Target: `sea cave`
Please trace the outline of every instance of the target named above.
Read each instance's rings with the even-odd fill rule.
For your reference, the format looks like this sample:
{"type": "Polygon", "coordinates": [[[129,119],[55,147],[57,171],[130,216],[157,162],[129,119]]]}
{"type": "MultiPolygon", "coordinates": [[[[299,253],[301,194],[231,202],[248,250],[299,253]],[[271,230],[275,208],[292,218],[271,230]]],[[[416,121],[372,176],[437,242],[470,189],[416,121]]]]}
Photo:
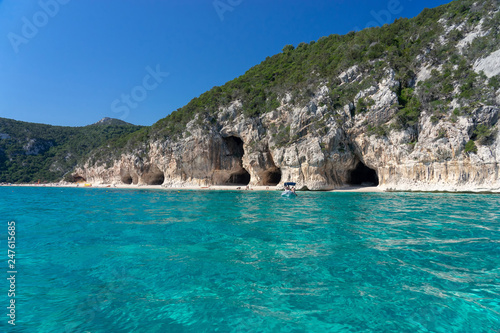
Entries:
{"type": "Polygon", "coordinates": [[[349,185],[362,186],[378,186],[379,180],[376,171],[368,167],[363,163],[359,161],[355,169],[350,172],[349,179],[349,185]]]}
{"type": "Polygon", "coordinates": [[[262,175],[262,185],[269,186],[276,186],[281,180],[282,175],[281,171],[278,167],[274,166],[274,167],[267,169],[262,175]]]}
{"type": "Polygon", "coordinates": [[[164,174],[164,173],[158,170],[157,171],[149,173],[145,175],[144,176],[145,181],[147,184],[148,185],[162,185],[165,179],[164,174]]]}
{"type": "Polygon", "coordinates": [[[121,176],[121,181],[125,184],[129,185],[132,184],[133,180],[131,175],[130,174],[126,174],[126,175],[121,176]]]}
{"type": "Polygon", "coordinates": [[[85,178],[79,175],[74,175],[73,178],[73,182],[77,183],[81,182],[85,182],[86,180],[85,178]]]}
{"type": "Polygon", "coordinates": [[[222,138],[227,147],[229,151],[230,156],[237,159],[237,164],[239,165],[239,169],[230,173],[229,177],[226,178],[223,185],[248,185],[251,177],[247,170],[242,167],[243,163],[242,159],[244,154],[243,142],[241,138],[233,136],[222,138]]]}

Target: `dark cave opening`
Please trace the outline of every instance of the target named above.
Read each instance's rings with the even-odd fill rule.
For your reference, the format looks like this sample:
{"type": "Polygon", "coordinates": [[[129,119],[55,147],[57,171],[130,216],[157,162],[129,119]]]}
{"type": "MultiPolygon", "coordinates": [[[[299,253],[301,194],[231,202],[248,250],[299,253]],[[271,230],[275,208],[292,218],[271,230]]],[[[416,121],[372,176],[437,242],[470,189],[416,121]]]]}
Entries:
{"type": "Polygon", "coordinates": [[[125,184],[129,185],[132,184],[133,180],[131,175],[130,174],[126,174],[121,177],[121,181],[125,184]]]}
{"type": "Polygon", "coordinates": [[[243,164],[242,158],[244,154],[243,142],[241,138],[233,136],[222,138],[227,147],[230,155],[238,160],[239,170],[231,173],[229,177],[224,181],[224,185],[248,185],[250,181],[251,177],[247,170],[242,166],[243,164]]]}
{"type": "Polygon", "coordinates": [[[274,186],[278,185],[281,180],[282,175],[281,171],[278,167],[274,167],[265,171],[262,176],[262,184],[266,186],[274,186]]]}
{"type": "Polygon", "coordinates": [[[147,177],[144,178],[148,179],[146,181],[147,185],[162,185],[165,179],[163,172],[153,172],[155,173],[148,174],[147,177]]]}
{"type": "Polygon", "coordinates": [[[233,156],[237,157],[241,159],[243,157],[244,153],[243,142],[241,138],[233,136],[229,136],[224,138],[223,139],[229,151],[231,156],[233,156]]]}
{"type": "Polygon", "coordinates": [[[74,175],[73,178],[73,182],[79,183],[80,182],[85,182],[86,180],[85,178],[79,175],[74,175]]]}
{"type": "Polygon", "coordinates": [[[355,169],[350,172],[349,181],[349,185],[372,186],[379,186],[379,180],[376,171],[368,167],[360,161],[357,165],[355,169]]]}
{"type": "Polygon", "coordinates": [[[239,172],[231,174],[226,184],[227,185],[248,185],[250,181],[251,176],[250,175],[243,167],[239,172]]]}

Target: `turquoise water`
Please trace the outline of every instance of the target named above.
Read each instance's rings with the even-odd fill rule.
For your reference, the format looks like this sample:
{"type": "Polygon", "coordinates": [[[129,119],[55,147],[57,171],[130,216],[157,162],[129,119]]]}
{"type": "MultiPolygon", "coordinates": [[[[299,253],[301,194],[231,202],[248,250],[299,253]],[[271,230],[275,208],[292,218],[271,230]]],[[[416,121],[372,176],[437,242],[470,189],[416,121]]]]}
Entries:
{"type": "MultiPolygon", "coordinates": [[[[376,332],[500,332],[500,196],[475,194],[347,193],[326,193],[300,192],[297,199],[281,198],[278,192],[228,191],[174,191],[0,187],[1,204],[0,253],[4,253],[1,266],[6,277],[7,221],[15,220],[17,229],[16,328],[7,324],[6,309],[0,324],[0,331],[13,332],[376,332]]],[[[0,308],[8,307],[7,282],[3,278],[0,308]]]]}

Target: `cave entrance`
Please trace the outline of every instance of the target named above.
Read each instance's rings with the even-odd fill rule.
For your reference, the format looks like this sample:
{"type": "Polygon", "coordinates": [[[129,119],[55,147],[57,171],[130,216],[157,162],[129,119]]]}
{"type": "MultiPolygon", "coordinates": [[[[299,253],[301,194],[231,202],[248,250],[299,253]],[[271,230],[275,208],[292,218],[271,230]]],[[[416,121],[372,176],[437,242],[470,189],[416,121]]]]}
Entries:
{"type": "Polygon", "coordinates": [[[83,177],[79,175],[74,175],[73,178],[73,182],[79,183],[82,182],[86,182],[86,179],[83,177]]]}
{"type": "Polygon", "coordinates": [[[350,172],[349,179],[349,185],[368,186],[379,186],[379,180],[376,171],[368,167],[363,163],[359,161],[355,169],[350,172]]]}
{"type": "Polygon", "coordinates": [[[138,183],[138,179],[136,174],[132,175],[130,171],[126,169],[120,169],[120,178],[121,182],[128,185],[132,184],[136,184],[138,183]]]}
{"type": "Polygon", "coordinates": [[[231,172],[228,178],[224,181],[224,185],[248,185],[250,181],[251,177],[247,170],[243,167],[243,163],[242,159],[244,154],[243,142],[241,138],[233,136],[222,138],[229,152],[229,156],[236,160],[236,165],[233,164],[231,168],[233,172],[231,172]]]}
{"type": "Polygon", "coordinates": [[[125,184],[129,185],[132,184],[133,180],[130,174],[126,174],[128,175],[125,175],[121,177],[121,181],[125,184]]]}
{"type": "Polygon", "coordinates": [[[242,158],[244,154],[243,141],[238,137],[233,136],[229,136],[229,137],[222,138],[227,147],[230,153],[230,155],[241,159],[242,158]]]}
{"type": "Polygon", "coordinates": [[[156,172],[148,174],[145,178],[147,185],[162,185],[165,179],[164,174],[164,173],[160,171],[161,172],[156,172]]]}
{"type": "Polygon", "coordinates": [[[251,176],[250,175],[243,167],[239,172],[231,174],[226,184],[229,185],[248,185],[250,181],[251,176]]]}
{"type": "Polygon", "coordinates": [[[266,186],[275,186],[279,184],[281,180],[282,174],[280,168],[276,167],[276,166],[266,170],[262,175],[262,184],[266,186]]]}

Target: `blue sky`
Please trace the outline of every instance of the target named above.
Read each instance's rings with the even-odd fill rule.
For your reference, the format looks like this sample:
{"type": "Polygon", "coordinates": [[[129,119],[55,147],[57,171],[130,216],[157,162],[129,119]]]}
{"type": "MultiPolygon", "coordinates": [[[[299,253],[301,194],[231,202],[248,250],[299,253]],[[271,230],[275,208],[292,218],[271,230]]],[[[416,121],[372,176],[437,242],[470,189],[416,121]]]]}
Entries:
{"type": "Polygon", "coordinates": [[[220,85],[241,75],[267,57],[280,52],[285,45],[312,41],[331,34],[344,34],[350,31],[394,21],[398,17],[414,17],[425,7],[432,8],[451,1],[445,0],[217,0],[44,0],[37,1],[0,0],[0,116],[25,121],[56,125],[79,126],[91,124],[106,116],[122,119],[135,124],[150,125],[214,86],[220,85]]]}

